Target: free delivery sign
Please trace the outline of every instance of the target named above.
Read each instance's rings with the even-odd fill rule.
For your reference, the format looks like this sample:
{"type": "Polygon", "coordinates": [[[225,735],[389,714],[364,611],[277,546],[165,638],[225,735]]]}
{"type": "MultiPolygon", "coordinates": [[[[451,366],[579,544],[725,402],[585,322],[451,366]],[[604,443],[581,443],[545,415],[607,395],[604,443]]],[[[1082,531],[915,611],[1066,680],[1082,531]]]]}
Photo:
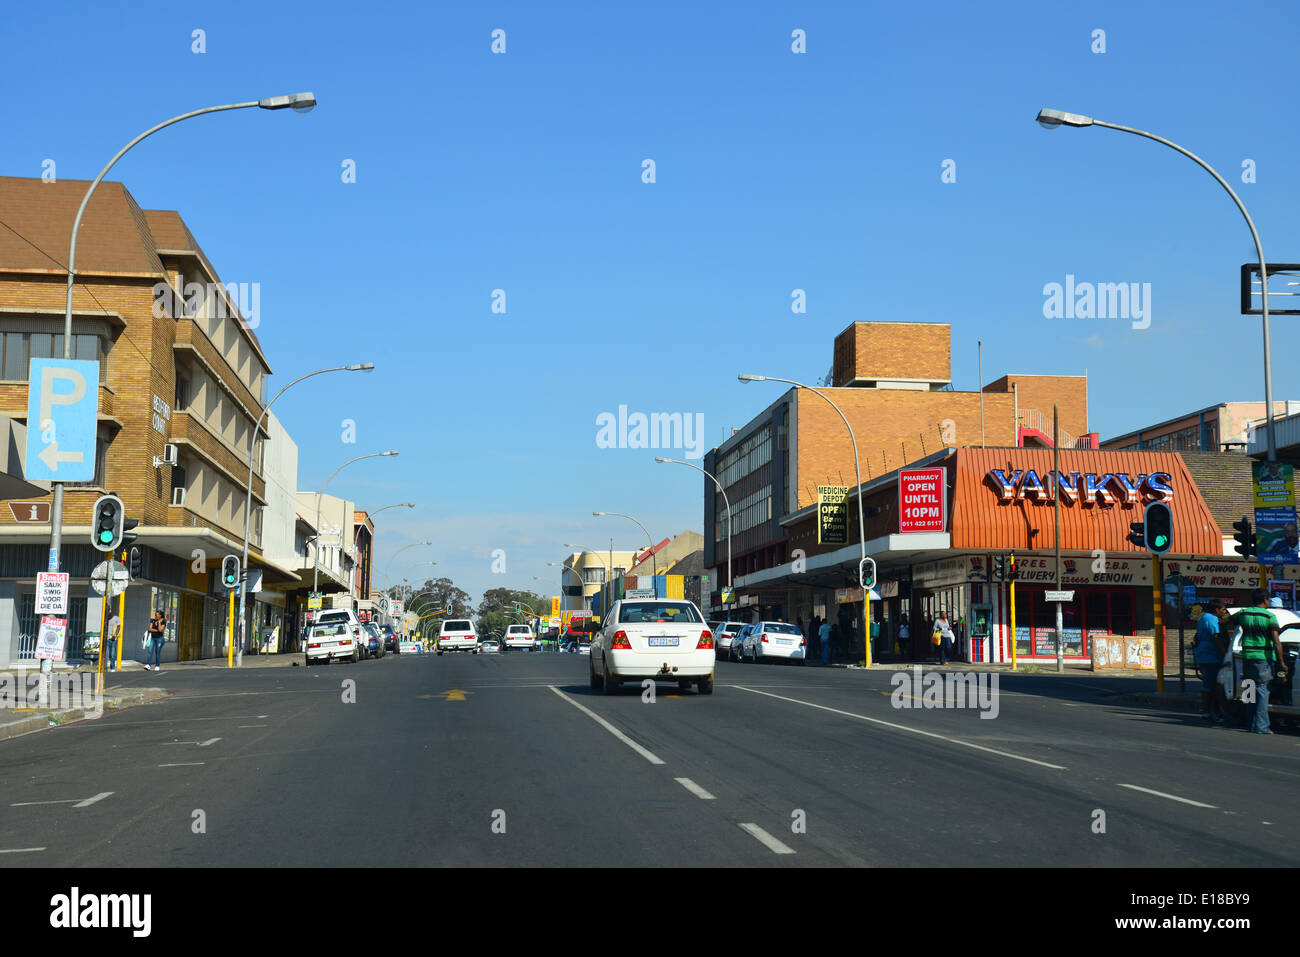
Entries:
{"type": "Polygon", "coordinates": [[[946,531],[946,470],[941,468],[899,470],[899,534],[946,531]]]}

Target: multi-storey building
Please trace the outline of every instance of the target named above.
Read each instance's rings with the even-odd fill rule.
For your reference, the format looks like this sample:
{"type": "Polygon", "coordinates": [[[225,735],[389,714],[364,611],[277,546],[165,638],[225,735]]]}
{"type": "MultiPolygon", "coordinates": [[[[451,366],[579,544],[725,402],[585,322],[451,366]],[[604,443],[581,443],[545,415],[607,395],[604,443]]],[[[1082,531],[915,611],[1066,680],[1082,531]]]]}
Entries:
{"type": "MultiPolygon", "coordinates": [[[[261,569],[264,589],[293,581],[292,571],[262,559],[263,513],[268,496],[263,468],[264,438],[252,445],[253,479],[247,490],[251,440],[271,367],[249,322],[177,212],[142,209],[121,183],[103,182],[89,204],[79,234],[73,304],[73,358],[99,361],[98,430],[93,479],[65,486],[62,566],[72,577],[68,656],[77,657],[84,632],[100,630],[100,601],[87,601],[89,572],[104,556],[89,544],[92,505],[100,495],[111,491],[122,497],[128,517],[137,519],[145,576],[126,591],[124,635],[141,634],[151,608],[168,615],[168,658],[220,654],[225,645],[227,598],[214,573],[223,555],[242,551],[246,496],[251,495],[250,566],[261,569]]],[[[0,413],[26,423],[28,364],[33,357],[62,357],[69,232],[87,182],[0,177],[0,310],[0,413]]],[[[21,521],[9,508],[0,508],[0,663],[31,657],[35,637],[34,577],[45,568],[50,524],[21,521]]],[[[139,642],[127,641],[127,655],[139,655],[139,642]]],[[[259,602],[249,602],[250,634],[259,602]]],[[[274,616],[262,611],[258,625],[274,616]]]]}
{"type": "MultiPolygon", "coordinates": [[[[1198,451],[1205,452],[1246,451],[1257,430],[1262,437],[1267,405],[1261,401],[1237,402],[1224,402],[1141,428],[1101,442],[1100,448],[1106,450],[1139,451],[1198,451]]],[[[1273,404],[1275,422],[1300,410],[1300,402],[1275,400],[1273,404]]]]}

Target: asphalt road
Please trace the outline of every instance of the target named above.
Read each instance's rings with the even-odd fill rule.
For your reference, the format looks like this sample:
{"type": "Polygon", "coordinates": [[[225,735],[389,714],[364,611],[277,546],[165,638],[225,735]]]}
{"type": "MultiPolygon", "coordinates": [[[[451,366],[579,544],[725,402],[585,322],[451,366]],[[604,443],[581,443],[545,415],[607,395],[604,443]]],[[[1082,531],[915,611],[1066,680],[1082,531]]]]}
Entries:
{"type": "Polygon", "coordinates": [[[1075,676],[1002,676],[995,718],[981,718],[978,708],[898,708],[889,672],[720,663],[712,697],[660,683],[651,703],[637,685],[609,698],[589,688],[584,656],[516,653],[499,656],[408,656],[315,668],[180,669],[116,676],[115,683],[168,687],[174,698],[0,743],[0,867],[233,866],[696,866],[1287,866],[1300,861],[1300,827],[1286,810],[1300,780],[1300,735],[1261,737],[1203,725],[1197,717],[1119,702],[1110,692],[1129,683],[1075,676]]]}

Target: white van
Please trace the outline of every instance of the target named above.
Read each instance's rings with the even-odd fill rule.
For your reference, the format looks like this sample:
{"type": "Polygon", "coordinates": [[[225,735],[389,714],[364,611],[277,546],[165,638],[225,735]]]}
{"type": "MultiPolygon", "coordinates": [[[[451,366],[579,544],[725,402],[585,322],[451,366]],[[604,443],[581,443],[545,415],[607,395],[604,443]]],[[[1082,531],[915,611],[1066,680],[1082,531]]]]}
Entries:
{"type": "Polygon", "coordinates": [[[478,654],[478,641],[472,622],[465,619],[450,619],[442,622],[437,642],[437,653],[440,657],[444,652],[457,651],[467,651],[478,654]]]}

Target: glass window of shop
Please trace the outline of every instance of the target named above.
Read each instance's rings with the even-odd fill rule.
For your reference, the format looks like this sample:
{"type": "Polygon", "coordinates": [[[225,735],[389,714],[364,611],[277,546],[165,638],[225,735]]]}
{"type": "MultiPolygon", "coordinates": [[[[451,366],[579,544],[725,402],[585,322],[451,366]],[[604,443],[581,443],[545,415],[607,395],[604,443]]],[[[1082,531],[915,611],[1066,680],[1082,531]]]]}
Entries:
{"type": "MultiPolygon", "coordinates": [[[[1097,635],[1135,635],[1134,593],[1132,589],[1076,588],[1074,602],[1062,604],[1062,618],[1063,656],[1074,658],[1087,658],[1090,654],[1090,637],[1097,635]]],[[[1055,657],[1056,606],[1045,599],[1046,587],[1024,585],[1016,588],[1017,655],[1029,657],[1055,657]]]]}

